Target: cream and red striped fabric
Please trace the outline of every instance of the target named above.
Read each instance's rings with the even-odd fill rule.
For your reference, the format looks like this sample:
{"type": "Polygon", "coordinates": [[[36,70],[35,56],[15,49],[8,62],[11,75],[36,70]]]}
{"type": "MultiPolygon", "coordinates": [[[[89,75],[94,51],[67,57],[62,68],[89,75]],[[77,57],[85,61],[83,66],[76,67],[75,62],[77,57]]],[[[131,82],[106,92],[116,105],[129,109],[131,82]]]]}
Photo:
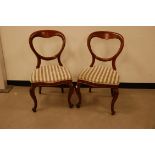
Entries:
{"type": "Polygon", "coordinates": [[[45,65],[47,66],[42,66],[34,71],[32,74],[31,78],[30,82],[31,80],[31,83],[36,83],[40,82],[47,83],[53,83],[63,81],[69,80],[73,79],[71,77],[71,75],[67,68],[63,66],[55,65],[45,65]]]}
{"type": "Polygon", "coordinates": [[[119,85],[119,77],[117,72],[111,68],[109,67],[105,67],[101,65],[99,65],[97,66],[89,67],[83,70],[80,74],[78,79],[81,80],[82,80],[94,83],[101,84],[117,85],[119,85]]]}

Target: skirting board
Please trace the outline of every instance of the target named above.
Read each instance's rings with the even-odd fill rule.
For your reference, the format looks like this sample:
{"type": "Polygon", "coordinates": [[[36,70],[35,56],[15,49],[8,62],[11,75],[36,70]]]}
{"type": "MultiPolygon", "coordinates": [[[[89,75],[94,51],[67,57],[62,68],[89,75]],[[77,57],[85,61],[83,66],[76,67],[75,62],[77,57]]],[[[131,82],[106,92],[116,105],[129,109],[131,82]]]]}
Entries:
{"type": "MultiPolygon", "coordinates": [[[[120,83],[120,87],[119,85],[120,88],[124,88],[139,89],[155,89],[155,83],[120,83]]],[[[21,86],[30,86],[31,85],[29,81],[25,81],[13,80],[7,80],[8,85],[21,86]]],[[[88,86],[84,85],[80,86],[83,88],[88,88],[88,86]]],[[[74,85],[76,85],[76,82],[73,82],[74,85]]],[[[63,86],[66,87],[68,86],[63,86]]]]}

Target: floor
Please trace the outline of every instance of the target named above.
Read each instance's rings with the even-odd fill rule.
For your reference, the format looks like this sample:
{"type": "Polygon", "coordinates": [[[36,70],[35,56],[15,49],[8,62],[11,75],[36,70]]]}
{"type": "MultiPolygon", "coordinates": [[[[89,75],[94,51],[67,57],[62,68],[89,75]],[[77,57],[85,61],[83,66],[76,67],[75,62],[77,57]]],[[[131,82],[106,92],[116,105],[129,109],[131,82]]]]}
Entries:
{"type": "MultiPolygon", "coordinates": [[[[82,88],[82,105],[80,109],[78,109],[75,107],[72,109],[68,108],[67,97],[68,90],[67,87],[62,95],[60,88],[43,88],[42,95],[38,94],[38,90],[36,90],[36,93],[38,101],[38,108],[36,114],[31,111],[33,104],[32,100],[29,95],[29,87],[19,87],[15,86],[9,93],[0,93],[0,128],[6,129],[19,128],[19,129],[26,128],[34,129],[51,128],[61,129],[68,128],[74,129],[75,128],[94,129],[98,128],[101,129],[106,128],[110,129],[117,128],[122,129],[127,128],[155,128],[155,89],[120,89],[120,94],[115,107],[116,115],[112,116],[110,113],[110,107],[111,97],[109,89],[92,89],[92,93],[89,93],[87,88],[82,88]]],[[[78,99],[74,93],[72,98],[72,102],[76,103],[78,99]]]]}

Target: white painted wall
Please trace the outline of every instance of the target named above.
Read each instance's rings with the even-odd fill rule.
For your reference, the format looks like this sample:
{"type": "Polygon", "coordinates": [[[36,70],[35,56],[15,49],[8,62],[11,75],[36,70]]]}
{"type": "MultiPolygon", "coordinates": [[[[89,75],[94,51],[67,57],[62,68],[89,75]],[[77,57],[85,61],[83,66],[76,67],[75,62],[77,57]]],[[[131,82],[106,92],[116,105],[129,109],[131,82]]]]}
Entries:
{"type": "Polygon", "coordinates": [[[1,37],[0,40],[0,90],[6,89],[7,83],[6,73],[4,60],[2,46],[1,41],[1,37]]]}
{"type": "MultiPolygon", "coordinates": [[[[33,32],[37,30],[44,29],[53,29],[58,30],[64,33],[67,40],[65,49],[62,55],[62,61],[70,70],[73,76],[73,79],[76,80],[79,73],[82,69],[90,65],[91,61],[91,56],[88,50],[86,42],[88,36],[91,32],[101,30],[105,30],[112,31],[120,33],[124,36],[125,40],[125,45],[124,49],[117,62],[117,68],[121,78],[120,79],[121,82],[136,82],[143,83],[141,82],[155,83],[155,27],[119,27],[106,27],[102,26],[98,27],[97,26],[89,27],[91,26],[79,27],[57,27],[59,26],[49,27],[12,27],[1,27],[1,37],[3,48],[4,55],[7,74],[7,80],[28,80],[32,72],[36,65],[36,59],[29,46],[28,41],[29,35],[33,32]]],[[[41,52],[44,46],[46,50],[54,49],[58,49],[58,45],[61,41],[57,38],[53,39],[53,40],[56,45],[55,47],[53,43],[51,47],[47,45],[48,41],[46,39],[40,40],[39,39],[35,41],[37,47],[41,52]]],[[[112,41],[106,46],[102,46],[100,41],[96,39],[93,41],[93,45],[94,49],[98,49],[98,54],[101,55],[103,54],[102,49],[107,49],[108,51],[113,50],[117,43],[116,41],[112,41]]],[[[44,53],[45,54],[49,54],[49,51],[44,53]]],[[[107,56],[107,52],[105,52],[106,57],[107,56]]]]}

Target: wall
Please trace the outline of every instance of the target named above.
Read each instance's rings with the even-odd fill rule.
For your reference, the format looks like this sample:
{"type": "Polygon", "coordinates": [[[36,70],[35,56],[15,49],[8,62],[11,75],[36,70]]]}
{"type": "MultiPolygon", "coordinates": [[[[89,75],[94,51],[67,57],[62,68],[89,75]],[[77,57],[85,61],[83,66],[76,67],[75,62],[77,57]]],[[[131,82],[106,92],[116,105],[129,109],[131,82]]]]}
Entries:
{"type": "MultiPolygon", "coordinates": [[[[114,31],[120,33],[124,36],[125,40],[125,46],[123,51],[117,61],[117,65],[118,71],[120,75],[120,81],[123,82],[155,83],[155,73],[154,69],[155,65],[155,27],[118,27],[106,27],[102,26],[98,27],[97,26],[89,27],[91,26],[73,27],[60,27],[56,26],[52,27],[38,27],[13,27],[1,27],[1,37],[3,49],[8,80],[28,80],[32,72],[36,65],[36,59],[29,46],[28,41],[29,35],[33,32],[40,29],[53,29],[58,30],[64,33],[66,37],[67,41],[65,49],[62,55],[62,61],[70,70],[73,76],[73,79],[76,80],[77,76],[82,69],[90,65],[91,61],[91,56],[88,50],[86,42],[88,36],[91,32],[99,30],[103,30],[114,31]]],[[[57,38],[53,39],[54,43],[57,43],[55,47],[53,43],[51,47],[46,45],[47,41],[38,39],[36,42],[36,46],[41,52],[44,46],[48,50],[44,53],[48,55],[53,46],[54,49],[58,49],[58,42],[61,41],[57,38]]],[[[93,48],[99,50],[98,54],[101,55],[103,54],[102,49],[107,49],[107,51],[113,50],[117,43],[118,42],[113,41],[109,43],[107,47],[101,45],[101,41],[93,40],[93,48]],[[97,44],[100,46],[97,48],[97,44]]],[[[110,53],[105,52],[106,57],[110,53]]]]}
{"type": "Polygon", "coordinates": [[[5,66],[3,53],[1,41],[1,37],[0,39],[0,90],[2,90],[6,89],[7,84],[6,75],[5,66]]]}

